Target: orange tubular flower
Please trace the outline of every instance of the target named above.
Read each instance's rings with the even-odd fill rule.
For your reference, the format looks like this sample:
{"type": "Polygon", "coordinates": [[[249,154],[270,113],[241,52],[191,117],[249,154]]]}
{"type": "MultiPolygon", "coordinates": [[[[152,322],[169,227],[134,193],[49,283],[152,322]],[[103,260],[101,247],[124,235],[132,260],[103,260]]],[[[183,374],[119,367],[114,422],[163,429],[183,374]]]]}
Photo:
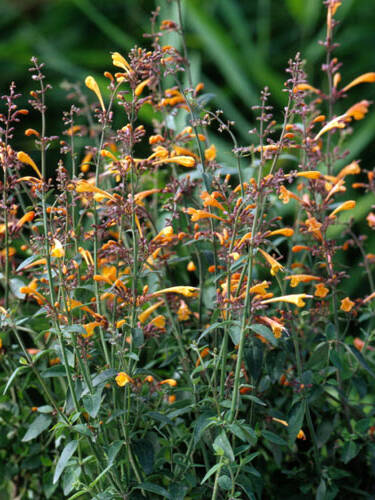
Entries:
{"type": "Polygon", "coordinates": [[[95,321],[83,325],[84,328],[86,332],[87,333],[81,335],[83,336],[81,337],[88,338],[94,335],[94,329],[97,327],[101,326],[101,323],[96,321],[95,321]]]}
{"type": "Polygon", "coordinates": [[[292,248],[292,252],[295,253],[297,253],[304,250],[310,250],[310,247],[303,245],[294,245],[292,248]]]}
{"type": "Polygon", "coordinates": [[[34,211],[30,211],[23,215],[20,220],[17,222],[16,227],[17,230],[21,228],[25,223],[30,222],[34,219],[35,215],[35,213],[34,211]]]}
{"type": "Polygon", "coordinates": [[[261,282],[263,283],[259,283],[251,287],[249,291],[252,293],[262,296],[264,296],[268,294],[269,293],[265,290],[269,287],[269,283],[266,281],[261,282]]]}
{"type": "Polygon", "coordinates": [[[39,178],[40,179],[42,179],[42,175],[34,161],[31,158],[28,154],[22,151],[21,151],[17,153],[17,159],[21,162],[27,164],[32,167],[34,171],[35,171],[39,178]]]}
{"type": "Polygon", "coordinates": [[[150,79],[147,79],[145,80],[139,84],[138,85],[135,89],[134,93],[137,97],[141,95],[145,87],[146,86],[150,83],[150,79]]]}
{"type": "Polygon", "coordinates": [[[353,161],[353,162],[346,166],[341,170],[337,176],[337,179],[342,179],[348,175],[350,175],[359,174],[361,171],[357,161],[353,161]]]}
{"type": "Polygon", "coordinates": [[[305,303],[303,299],[310,298],[312,298],[312,296],[307,294],[301,293],[303,294],[297,294],[287,295],[279,297],[276,297],[264,300],[260,303],[265,304],[279,302],[284,302],[293,304],[299,307],[304,307],[305,303]]]}
{"type": "Polygon", "coordinates": [[[274,276],[275,276],[277,272],[284,269],[284,267],[277,261],[266,252],[259,248],[258,251],[260,252],[271,267],[271,275],[274,276]]]}
{"type": "Polygon", "coordinates": [[[286,276],[285,279],[292,280],[290,284],[293,288],[297,286],[301,283],[307,283],[313,281],[319,281],[320,279],[321,278],[315,276],[303,274],[298,274],[294,275],[286,276]]]}
{"type": "Polygon", "coordinates": [[[327,297],[325,296],[329,293],[329,289],[325,287],[323,283],[320,283],[315,285],[315,289],[314,296],[322,298],[327,297]]]}
{"type": "Polygon", "coordinates": [[[107,198],[113,201],[116,199],[112,196],[112,195],[105,191],[93,185],[88,182],[83,180],[80,180],[75,183],[75,189],[77,193],[89,193],[100,194],[102,197],[107,198]]]}
{"type": "Polygon", "coordinates": [[[332,212],[329,216],[330,217],[336,217],[336,214],[342,211],[353,209],[356,205],[356,202],[353,200],[349,200],[343,203],[332,212]]]}
{"type": "Polygon", "coordinates": [[[105,111],[105,108],[102,96],[98,85],[95,79],[91,76],[87,76],[85,80],[85,84],[89,89],[95,93],[100,103],[102,110],[105,111]]]}
{"type": "Polygon", "coordinates": [[[211,213],[204,210],[196,209],[189,207],[186,211],[190,216],[191,214],[191,220],[194,222],[203,219],[210,218],[214,218],[223,222],[226,222],[226,220],[216,215],[211,213]]]}
{"type": "Polygon", "coordinates": [[[302,200],[296,195],[292,192],[286,189],[284,185],[280,187],[279,198],[284,202],[282,203],[287,204],[290,200],[290,198],[292,198],[300,202],[302,202],[302,200]]]}
{"type": "Polygon", "coordinates": [[[290,228],[283,228],[281,229],[275,230],[270,232],[267,236],[282,235],[288,237],[289,237],[293,236],[294,232],[294,230],[290,228]]]}
{"type": "Polygon", "coordinates": [[[364,83],[371,83],[375,82],[375,74],[374,72],[370,72],[361,75],[353,80],[341,90],[341,92],[345,92],[351,88],[357,85],[364,83]]]}
{"type": "Polygon", "coordinates": [[[306,83],[302,83],[297,85],[293,88],[293,92],[296,93],[300,91],[310,91],[314,93],[319,94],[320,93],[319,89],[316,88],[306,83]]]}
{"type": "Polygon", "coordinates": [[[341,300],[341,304],[340,309],[345,312],[350,312],[354,306],[356,304],[352,301],[351,301],[349,297],[345,297],[345,298],[341,300]]]}
{"type": "Polygon", "coordinates": [[[219,196],[221,196],[220,193],[216,192],[216,191],[210,194],[206,191],[203,191],[200,196],[200,198],[204,201],[203,206],[205,207],[212,206],[210,207],[215,207],[223,211],[225,211],[225,209],[223,205],[215,199],[219,196]]]}
{"type": "Polygon", "coordinates": [[[196,266],[194,262],[193,261],[189,261],[188,265],[187,266],[187,270],[190,272],[192,272],[196,271],[196,266]]]}
{"type": "Polygon", "coordinates": [[[201,362],[201,359],[204,359],[209,353],[209,348],[207,347],[200,352],[200,358],[199,356],[195,364],[196,367],[200,366],[201,362]]]}
{"type": "MultiPolygon", "coordinates": [[[[287,427],[289,426],[288,422],[284,420],[273,417],[272,416],[272,420],[281,424],[287,427]]],[[[306,440],[306,436],[303,430],[301,429],[298,434],[297,437],[297,439],[301,439],[306,440]]]]}
{"type": "Polygon", "coordinates": [[[180,303],[179,309],[177,310],[178,320],[181,321],[185,321],[189,319],[192,313],[185,301],[181,300],[180,303]]]}
{"type": "Polygon", "coordinates": [[[323,226],[320,222],[319,223],[315,217],[311,217],[307,219],[306,219],[305,223],[307,227],[308,232],[310,232],[320,240],[322,240],[322,235],[320,229],[323,226]]]}
{"type": "Polygon", "coordinates": [[[129,383],[133,383],[133,380],[127,373],[123,372],[119,372],[116,377],[115,380],[118,386],[123,387],[129,383]]]}
{"type": "Polygon", "coordinates": [[[282,331],[286,329],[282,323],[272,318],[270,318],[263,316],[258,317],[265,323],[269,326],[271,327],[273,333],[275,338],[280,338],[282,335],[282,331]]]}
{"type": "Polygon", "coordinates": [[[166,384],[170,386],[171,387],[175,387],[177,385],[177,381],[174,379],[166,379],[162,381],[158,384],[162,385],[166,384]]]}
{"type": "Polygon", "coordinates": [[[211,146],[204,151],[205,158],[207,161],[211,161],[215,160],[216,156],[216,148],[214,144],[211,145],[211,146]]]}
{"type": "Polygon", "coordinates": [[[304,171],[298,172],[296,173],[296,177],[303,177],[309,179],[317,179],[321,177],[321,173],[318,171],[310,170],[312,171],[304,171]]]}

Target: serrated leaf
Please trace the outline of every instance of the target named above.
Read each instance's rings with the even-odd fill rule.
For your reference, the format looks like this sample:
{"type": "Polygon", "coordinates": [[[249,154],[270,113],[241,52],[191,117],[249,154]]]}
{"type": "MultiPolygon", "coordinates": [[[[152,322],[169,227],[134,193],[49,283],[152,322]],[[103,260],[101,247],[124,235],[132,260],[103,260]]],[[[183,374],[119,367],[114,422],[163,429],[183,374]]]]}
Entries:
{"type": "Polygon", "coordinates": [[[53,484],[55,484],[59,479],[66,466],[68,465],[68,462],[76,450],[78,446],[78,441],[76,440],[72,440],[74,441],[69,442],[64,448],[58,461],[56,467],[54,474],[53,480],[53,484]]]}
{"type": "Polygon", "coordinates": [[[26,433],[22,439],[22,442],[26,442],[31,440],[35,438],[41,434],[42,432],[48,428],[52,421],[52,420],[51,416],[43,414],[41,414],[36,417],[36,418],[29,427],[26,433]]]}

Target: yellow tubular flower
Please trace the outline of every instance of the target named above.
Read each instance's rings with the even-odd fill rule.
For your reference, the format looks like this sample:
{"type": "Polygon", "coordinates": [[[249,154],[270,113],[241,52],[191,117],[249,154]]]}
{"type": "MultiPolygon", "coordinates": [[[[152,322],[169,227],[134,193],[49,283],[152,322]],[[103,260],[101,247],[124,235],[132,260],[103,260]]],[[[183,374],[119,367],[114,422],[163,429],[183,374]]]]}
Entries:
{"type": "Polygon", "coordinates": [[[33,169],[37,174],[40,179],[42,179],[42,175],[34,161],[31,158],[28,154],[22,151],[21,151],[17,153],[17,159],[21,162],[27,164],[33,168],[33,169]]]}
{"type": "Polygon", "coordinates": [[[137,97],[141,95],[143,91],[145,86],[149,84],[150,80],[151,79],[147,79],[145,80],[136,86],[134,93],[137,97]]]}
{"type": "Polygon", "coordinates": [[[293,304],[299,307],[304,307],[305,303],[303,299],[310,298],[312,298],[312,295],[310,295],[302,293],[303,294],[297,294],[287,295],[279,297],[276,297],[268,299],[262,301],[261,304],[266,304],[278,302],[284,302],[293,304]]]}
{"type": "Polygon", "coordinates": [[[295,287],[299,285],[301,283],[307,283],[313,281],[319,281],[320,279],[321,278],[315,276],[303,274],[298,274],[294,275],[286,276],[285,279],[291,280],[291,287],[295,287]]]}
{"type": "Polygon", "coordinates": [[[263,256],[267,262],[271,267],[271,275],[274,276],[275,276],[277,272],[284,269],[284,267],[277,261],[266,252],[259,248],[258,250],[263,256]]]}
{"type": "Polygon", "coordinates": [[[75,188],[76,192],[81,193],[96,193],[101,195],[105,198],[111,199],[113,202],[115,199],[112,195],[105,191],[93,185],[88,182],[83,180],[80,180],[75,183],[75,188]]]}
{"type": "Polygon", "coordinates": [[[158,302],[147,308],[146,310],[139,314],[138,318],[141,323],[144,323],[153,312],[165,302],[162,300],[158,302]]]}
{"type": "Polygon", "coordinates": [[[95,79],[91,76],[87,76],[85,80],[85,85],[91,90],[95,93],[100,103],[102,110],[105,111],[105,108],[102,96],[98,85],[95,79]]]}
{"type": "Polygon", "coordinates": [[[342,211],[353,209],[356,205],[356,202],[353,200],[349,200],[343,203],[332,212],[329,216],[330,217],[335,217],[337,213],[341,212],[342,211]]]}
{"type": "Polygon", "coordinates": [[[164,329],[166,324],[166,321],[165,316],[161,315],[159,315],[157,316],[151,320],[149,324],[154,326],[160,329],[164,329]]]}
{"type": "Polygon", "coordinates": [[[269,287],[269,283],[266,281],[261,282],[263,283],[259,283],[251,287],[249,291],[252,293],[262,296],[267,295],[268,292],[265,290],[269,287]]]}
{"type": "Polygon", "coordinates": [[[113,54],[112,52],[112,61],[113,65],[122,69],[127,73],[129,74],[130,70],[131,72],[132,70],[129,64],[123,56],[119,53],[118,52],[114,52],[113,54]]]}
{"type": "Polygon", "coordinates": [[[163,289],[153,293],[152,296],[157,296],[161,295],[165,293],[175,293],[180,294],[187,297],[196,297],[198,293],[199,289],[199,288],[194,287],[190,286],[173,286],[175,287],[171,287],[163,289]]]}
{"type": "Polygon", "coordinates": [[[59,258],[63,258],[65,255],[65,251],[61,243],[58,239],[54,239],[54,244],[51,248],[50,254],[52,257],[59,258]]]}
{"type": "Polygon", "coordinates": [[[133,383],[133,380],[127,373],[123,372],[119,372],[116,377],[115,380],[118,386],[123,387],[127,384],[129,383],[133,383]]]}
{"type": "Polygon", "coordinates": [[[166,163],[176,163],[182,166],[187,167],[194,167],[195,165],[195,159],[191,156],[173,156],[175,157],[166,158],[153,162],[154,165],[158,165],[166,163]]]}

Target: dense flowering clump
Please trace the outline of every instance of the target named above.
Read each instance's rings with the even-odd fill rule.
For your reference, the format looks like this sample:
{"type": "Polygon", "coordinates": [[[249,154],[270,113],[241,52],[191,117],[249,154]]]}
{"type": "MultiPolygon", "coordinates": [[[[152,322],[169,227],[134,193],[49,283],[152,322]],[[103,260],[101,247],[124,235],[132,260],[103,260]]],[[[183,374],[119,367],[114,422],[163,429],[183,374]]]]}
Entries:
{"type": "MultiPolygon", "coordinates": [[[[52,485],[63,475],[64,495],[74,491],[107,498],[154,498],[151,493],[170,498],[259,498],[276,494],[270,483],[276,468],[300,484],[290,491],[332,498],[349,471],[343,468],[366,446],[372,413],[358,398],[366,395],[373,372],[372,348],[375,258],[349,217],[358,208],[353,188],[375,193],[374,171],[361,169],[359,160],[346,161],[345,140],[349,129],[369,113],[370,101],[351,102],[350,90],[357,85],[375,82],[375,73],[366,73],[340,88],[339,60],[332,56],[335,15],[341,2],[329,0],[327,4],[326,60],[327,92],[308,84],[300,55],[290,61],[285,89],[287,100],[281,123],[276,123],[266,87],[254,112],[259,123],[252,144],[239,148],[230,122],[224,122],[221,113],[206,109],[202,83],[192,84],[187,55],[162,42],[165,33],[183,34],[180,19],[159,21],[155,11],[149,49],[135,48],[128,54],[112,53],[112,69],[104,72],[109,88],[103,89],[94,76],[87,76],[84,87],[69,94],[74,103],[64,115],[64,136],[60,140],[61,158],[52,176],[47,167],[49,150],[59,139],[47,135],[45,118],[49,92],[42,64],[33,58],[33,77],[40,87],[31,92],[30,107],[41,116],[41,126],[24,131],[35,143],[29,153],[17,150],[12,131],[28,110],[18,109],[14,84],[3,98],[7,109],[0,117],[0,160],[4,174],[2,182],[1,258],[4,299],[0,309],[4,335],[0,340],[0,355],[23,360],[8,381],[7,391],[22,369],[43,401],[23,440],[32,440],[48,428],[53,429],[59,457],[52,485]],[[351,269],[342,264],[347,248],[359,249],[365,271],[362,297],[346,296],[351,269]],[[216,128],[233,139],[233,166],[228,171],[212,138],[216,128]],[[335,103],[344,98],[349,102],[344,113],[335,116],[335,103]],[[139,119],[144,108],[152,117],[152,128],[139,119]],[[187,87],[181,83],[184,71],[187,75],[187,87]]],[[[370,207],[365,222],[370,230],[375,229],[375,216],[370,207]]],[[[375,455],[372,445],[361,465],[366,468],[375,455]]],[[[354,479],[357,490],[366,488],[366,480],[354,479]]]]}

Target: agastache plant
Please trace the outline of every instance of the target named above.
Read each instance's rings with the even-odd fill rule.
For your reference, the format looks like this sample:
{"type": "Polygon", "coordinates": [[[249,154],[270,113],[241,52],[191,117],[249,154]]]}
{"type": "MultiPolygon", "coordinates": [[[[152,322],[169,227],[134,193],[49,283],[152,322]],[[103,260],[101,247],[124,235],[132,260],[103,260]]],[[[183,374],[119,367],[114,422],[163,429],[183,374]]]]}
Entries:
{"type": "MultiPolygon", "coordinates": [[[[41,467],[50,473],[43,485],[44,497],[112,499],[165,498],[277,498],[277,480],[285,498],[303,494],[313,498],[336,498],[343,490],[342,478],[350,479],[353,491],[366,492],[375,454],[371,383],[374,376],[373,341],[374,257],[350,216],[356,210],[358,189],[374,194],[374,171],[363,168],[358,159],[346,161],[345,139],[370,110],[370,100],[351,101],[350,90],[358,85],[375,82],[375,72],[366,73],[343,85],[334,34],[338,22],[334,18],[342,2],[327,0],[324,72],[328,81],[321,90],[309,83],[301,54],[288,62],[284,109],[274,109],[267,85],[252,109],[257,126],[251,131],[252,144],[239,145],[233,122],[219,110],[212,110],[202,82],[192,80],[180,1],[176,1],[178,20],[159,20],[159,8],[152,15],[152,32],[145,37],[147,48],[135,47],[127,54],[112,52],[112,66],[104,72],[107,87],[91,74],[80,84],[64,84],[69,104],[63,112],[63,136],[49,135],[48,100],[52,90],[46,82],[45,66],[33,57],[30,71],[37,87],[30,92],[30,110],[20,109],[14,82],[2,100],[0,158],[3,173],[0,233],[3,299],[0,307],[2,326],[0,359],[6,374],[4,394],[15,402],[23,390],[31,411],[19,421],[23,444],[38,440],[50,455],[41,467]],[[367,275],[361,298],[346,292],[352,269],[344,265],[345,252],[358,249],[360,271],[367,275]],[[30,152],[18,150],[13,130],[29,111],[36,126],[25,130],[30,152]],[[233,169],[227,170],[214,139],[229,138],[233,169]],[[162,40],[170,32],[181,38],[182,52],[162,40]],[[50,165],[50,150],[61,148],[58,164],[50,165]],[[358,477],[351,469],[352,465],[366,472],[358,477]],[[344,111],[336,112],[338,102],[345,99],[344,111]],[[146,109],[151,121],[143,123],[146,109]]],[[[375,230],[374,205],[362,223],[375,230]]]]}

